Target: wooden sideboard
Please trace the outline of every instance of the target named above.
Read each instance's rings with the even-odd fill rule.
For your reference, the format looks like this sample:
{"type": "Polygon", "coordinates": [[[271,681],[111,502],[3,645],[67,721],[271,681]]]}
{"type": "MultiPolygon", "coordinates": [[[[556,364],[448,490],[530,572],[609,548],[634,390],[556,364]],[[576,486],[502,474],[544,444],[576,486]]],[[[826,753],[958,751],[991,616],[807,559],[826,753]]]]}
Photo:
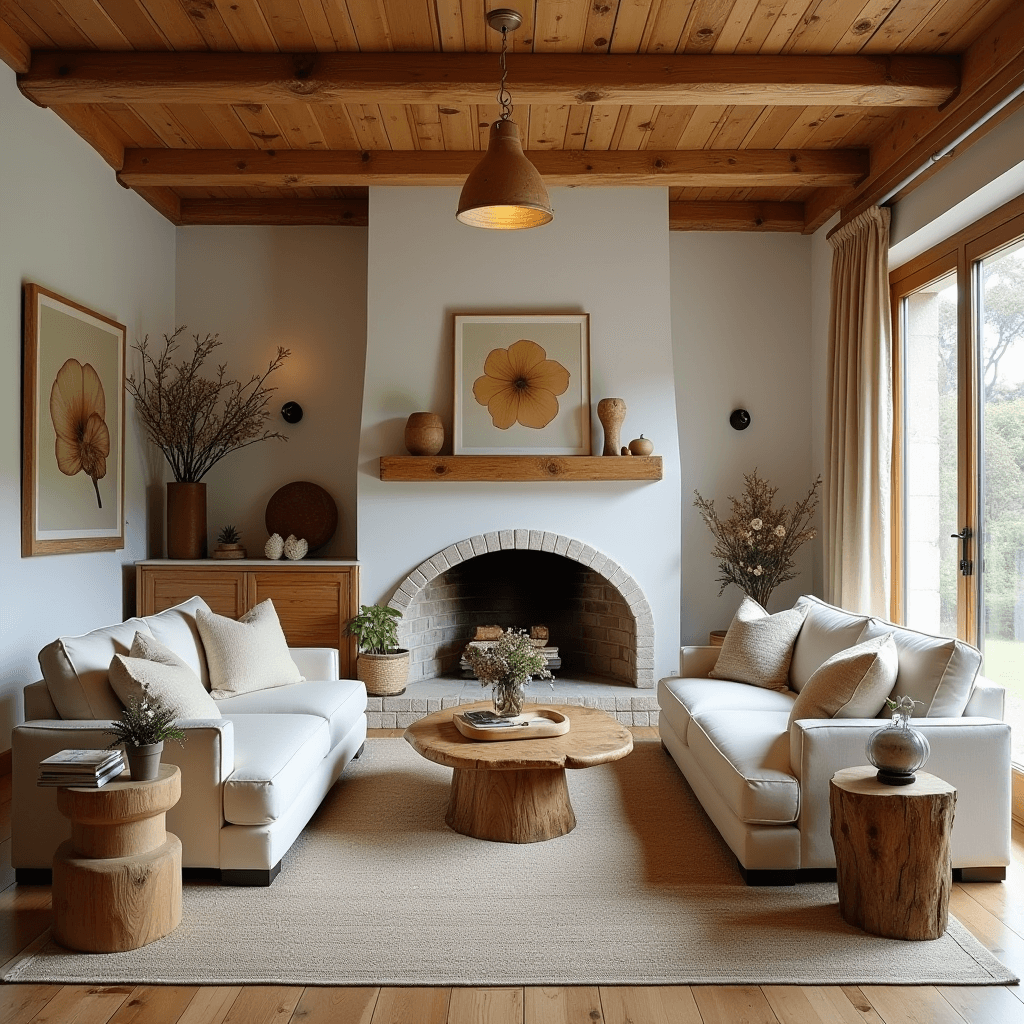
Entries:
{"type": "Polygon", "coordinates": [[[137,581],[137,615],[144,616],[163,610],[197,595],[202,597],[214,612],[236,619],[263,600],[272,599],[289,645],[295,647],[335,647],[339,650],[341,678],[355,678],[357,647],[355,638],[345,633],[346,624],[359,610],[359,566],[356,562],[331,560],[288,561],[250,560],[149,560],[136,563],[137,581]]]}

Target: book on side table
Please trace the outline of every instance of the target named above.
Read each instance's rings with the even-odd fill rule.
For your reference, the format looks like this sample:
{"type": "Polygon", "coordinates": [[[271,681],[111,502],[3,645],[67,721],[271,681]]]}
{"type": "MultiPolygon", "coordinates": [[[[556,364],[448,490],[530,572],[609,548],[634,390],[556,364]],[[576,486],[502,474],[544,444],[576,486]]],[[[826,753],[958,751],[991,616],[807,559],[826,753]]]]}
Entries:
{"type": "Polygon", "coordinates": [[[470,711],[453,714],[453,722],[459,732],[468,739],[481,740],[524,739],[557,736],[569,731],[571,723],[567,715],[552,708],[542,707],[532,707],[517,716],[500,716],[491,711],[470,711]]]}
{"type": "Polygon", "coordinates": [[[40,761],[38,785],[47,786],[70,786],[98,788],[121,773],[125,767],[121,750],[65,749],[40,761]]]}

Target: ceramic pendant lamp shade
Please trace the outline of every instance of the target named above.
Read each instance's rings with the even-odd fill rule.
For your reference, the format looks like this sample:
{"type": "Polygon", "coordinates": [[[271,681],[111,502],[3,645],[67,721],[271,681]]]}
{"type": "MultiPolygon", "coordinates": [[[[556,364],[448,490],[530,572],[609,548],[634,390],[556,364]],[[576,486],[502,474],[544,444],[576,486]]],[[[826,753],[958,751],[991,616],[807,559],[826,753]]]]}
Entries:
{"type": "Polygon", "coordinates": [[[461,193],[457,216],[458,220],[470,226],[506,230],[524,229],[543,225],[552,220],[553,214],[547,191],[539,173],[523,152],[517,126],[509,119],[495,121],[491,126],[487,153],[467,179],[461,193]]]}

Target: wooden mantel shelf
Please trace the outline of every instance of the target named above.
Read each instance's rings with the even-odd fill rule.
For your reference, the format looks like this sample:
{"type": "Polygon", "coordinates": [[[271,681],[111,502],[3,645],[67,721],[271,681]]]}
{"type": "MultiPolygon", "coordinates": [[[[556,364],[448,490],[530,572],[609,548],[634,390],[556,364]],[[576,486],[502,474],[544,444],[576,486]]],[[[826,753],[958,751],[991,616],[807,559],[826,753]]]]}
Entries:
{"type": "Polygon", "coordinates": [[[574,481],[654,481],[662,479],[662,460],[660,456],[637,457],[633,456],[537,456],[509,455],[505,456],[386,456],[380,457],[380,480],[385,481],[537,481],[553,480],[574,481]]]}

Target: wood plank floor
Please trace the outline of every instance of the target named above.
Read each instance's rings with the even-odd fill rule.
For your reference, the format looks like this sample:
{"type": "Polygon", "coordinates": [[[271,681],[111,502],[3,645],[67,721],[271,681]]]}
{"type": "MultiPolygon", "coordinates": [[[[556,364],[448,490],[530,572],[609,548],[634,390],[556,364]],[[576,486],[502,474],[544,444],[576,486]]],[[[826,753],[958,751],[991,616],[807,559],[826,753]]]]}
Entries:
{"type": "MultiPolygon", "coordinates": [[[[0,985],[0,1024],[296,1024],[965,1024],[1024,1024],[1024,996],[1018,987],[840,986],[693,986],[514,988],[342,988],[267,986],[223,987],[0,985]]],[[[1014,823],[1013,862],[1005,884],[954,884],[950,909],[991,950],[1017,974],[1024,976],[1024,828],[1014,823]]],[[[49,925],[50,888],[13,886],[0,892],[0,963],[16,955],[49,925]]],[[[636,743],[658,743],[657,729],[633,729],[636,743]]],[[[0,843],[9,835],[9,811],[0,820],[0,843]]],[[[7,786],[0,777],[0,815],[4,815],[7,786]]],[[[401,737],[401,730],[380,730],[372,735],[401,737]]]]}

